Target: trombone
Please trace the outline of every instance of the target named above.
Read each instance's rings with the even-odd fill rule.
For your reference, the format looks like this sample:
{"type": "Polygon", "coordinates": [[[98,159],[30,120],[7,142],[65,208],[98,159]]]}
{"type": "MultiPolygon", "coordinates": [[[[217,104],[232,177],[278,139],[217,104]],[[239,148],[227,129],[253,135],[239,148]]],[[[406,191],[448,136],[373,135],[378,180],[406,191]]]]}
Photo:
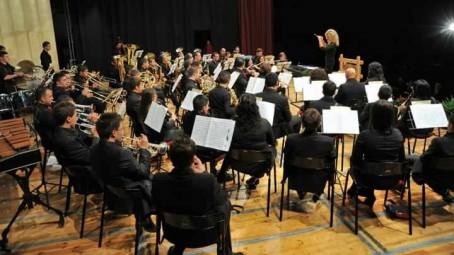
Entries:
{"type": "MultiPolygon", "coordinates": [[[[90,89],[89,91],[93,94],[93,97],[103,102],[106,102],[108,98],[109,97],[101,93],[97,92],[94,91],[90,89]]],[[[73,85],[74,85],[76,90],[81,91],[86,87],[78,83],[73,81],[73,85]]]]}

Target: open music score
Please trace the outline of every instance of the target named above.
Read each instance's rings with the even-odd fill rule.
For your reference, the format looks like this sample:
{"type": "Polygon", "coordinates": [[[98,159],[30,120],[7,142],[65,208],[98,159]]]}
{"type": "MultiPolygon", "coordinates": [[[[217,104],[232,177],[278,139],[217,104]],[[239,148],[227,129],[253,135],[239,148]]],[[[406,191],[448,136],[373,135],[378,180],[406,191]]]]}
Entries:
{"type": "Polygon", "coordinates": [[[173,93],[178,85],[181,81],[183,77],[183,74],[179,74],[179,75],[175,81],[173,85],[171,90],[172,92],[173,93]]]}
{"type": "Polygon", "coordinates": [[[289,72],[283,72],[279,73],[278,77],[279,81],[285,85],[285,86],[289,86],[293,76],[293,74],[289,72]]]}
{"type": "Polygon", "coordinates": [[[327,81],[314,81],[310,84],[303,84],[302,90],[303,92],[303,97],[304,101],[314,101],[319,100],[324,96],[323,93],[323,84],[327,81]]]}
{"type": "Polygon", "coordinates": [[[359,129],[358,112],[355,110],[351,110],[348,108],[332,108],[329,110],[323,110],[322,119],[322,133],[329,134],[359,134],[359,129]]]}
{"type": "Polygon", "coordinates": [[[193,111],[194,110],[193,105],[193,101],[195,97],[202,94],[201,90],[193,89],[189,91],[188,91],[181,105],[181,108],[189,111],[193,111]]]}
{"type": "Polygon", "coordinates": [[[217,78],[222,70],[222,66],[221,63],[219,63],[213,72],[213,78],[215,82],[217,79],[217,78]]]}
{"type": "Polygon", "coordinates": [[[241,74],[237,71],[236,71],[232,72],[232,73],[230,77],[230,80],[228,86],[231,90],[232,89],[235,83],[240,75],[241,74]]]}
{"type": "Polygon", "coordinates": [[[246,90],[246,93],[255,94],[263,92],[265,85],[265,79],[263,78],[255,77],[251,77],[248,82],[246,90]]]}
{"type": "Polygon", "coordinates": [[[419,104],[413,105],[413,103],[410,107],[412,116],[416,129],[432,128],[447,127],[448,125],[448,120],[442,104],[419,104]]]}
{"type": "Polygon", "coordinates": [[[154,102],[153,101],[145,119],[144,123],[152,129],[160,133],[167,113],[167,108],[154,102]]]}
{"type": "Polygon", "coordinates": [[[371,103],[375,102],[379,100],[378,94],[380,87],[384,85],[385,84],[381,81],[378,81],[374,82],[368,82],[368,85],[365,85],[365,88],[368,102],[371,103]]]}
{"type": "Polygon", "coordinates": [[[235,127],[235,121],[233,120],[215,118],[197,115],[195,119],[193,130],[191,135],[191,139],[193,139],[198,146],[216,149],[222,151],[229,151],[235,127]]]}
{"type": "Polygon", "coordinates": [[[257,98],[257,103],[259,110],[260,116],[265,119],[271,124],[269,125],[273,125],[275,109],[275,104],[261,100],[261,98],[257,98]]]}
{"type": "Polygon", "coordinates": [[[329,80],[330,80],[335,83],[337,87],[338,87],[343,84],[346,83],[346,77],[344,72],[334,72],[329,74],[328,73],[329,80]]]}

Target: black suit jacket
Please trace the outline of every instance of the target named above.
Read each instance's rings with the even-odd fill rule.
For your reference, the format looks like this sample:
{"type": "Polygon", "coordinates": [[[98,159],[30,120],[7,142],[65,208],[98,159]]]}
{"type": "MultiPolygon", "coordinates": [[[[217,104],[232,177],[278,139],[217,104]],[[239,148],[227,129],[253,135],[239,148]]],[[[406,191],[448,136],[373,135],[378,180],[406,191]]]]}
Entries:
{"type": "Polygon", "coordinates": [[[275,111],[273,123],[272,127],[273,129],[274,137],[277,138],[281,137],[285,135],[289,132],[289,123],[292,118],[287,97],[271,89],[266,88],[263,92],[256,94],[257,97],[261,97],[263,101],[269,102],[275,104],[275,111]]]}
{"type": "Polygon", "coordinates": [[[241,130],[238,125],[238,123],[236,124],[233,137],[232,136],[232,141],[231,148],[234,149],[262,150],[275,146],[275,140],[272,128],[268,121],[262,118],[256,125],[248,130],[241,130]]]}
{"type": "Polygon", "coordinates": [[[220,118],[232,118],[235,113],[234,109],[231,105],[231,99],[227,89],[220,86],[217,86],[217,87],[211,90],[208,95],[209,99],[209,102],[211,110],[213,117],[220,118]]]}
{"type": "Polygon", "coordinates": [[[209,73],[210,75],[214,75],[214,71],[220,62],[216,62],[212,61],[208,63],[209,73]]]}
{"type": "Polygon", "coordinates": [[[34,126],[36,130],[41,138],[42,145],[48,149],[53,149],[53,135],[57,127],[50,106],[48,106],[38,103],[35,108],[34,121],[34,126]]]}
{"type": "Polygon", "coordinates": [[[233,70],[232,68],[232,73],[235,71],[239,72],[240,74],[234,84],[233,88],[238,98],[243,94],[244,94],[247,87],[248,82],[248,78],[240,69],[236,68],[234,68],[233,70]]]}
{"type": "Polygon", "coordinates": [[[186,95],[188,91],[192,90],[193,89],[197,89],[198,87],[198,83],[196,81],[189,79],[185,79],[183,83],[183,87],[184,95],[186,95]]]}
{"type": "Polygon", "coordinates": [[[432,157],[454,157],[454,133],[450,132],[452,133],[448,133],[443,137],[437,137],[433,139],[429,147],[420,157],[423,164],[427,164],[432,157]]]}
{"type": "Polygon", "coordinates": [[[52,62],[52,60],[51,56],[47,51],[43,50],[40,55],[41,65],[45,71],[47,70],[52,62]]]}
{"type": "Polygon", "coordinates": [[[141,132],[141,129],[139,119],[139,112],[141,101],[141,95],[137,93],[131,91],[128,95],[126,103],[126,112],[132,121],[134,134],[137,136],[139,136],[141,132]]]}
{"type": "Polygon", "coordinates": [[[356,105],[360,104],[364,105],[367,99],[365,88],[364,84],[360,83],[355,79],[348,79],[347,82],[339,87],[337,95],[336,94],[335,99],[340,105],[348,106],[355,110],[362,110],[362,107],[357,107],[356,105]]]}
{"type": "Polygon", "coordinates": [[[336,102],[333,97],[329,96],[325,96],[319,100],[315,101],[306,101],[304,105],[299,109],[303,111],[308,109],[311,108],[317,109],[320,113],[320,114],[324,113],[322,111],[325,109],[329,110],[331,107],[332,106],[336,105],[336,102]]]}
{"type": "Polygon", "coordinates": [[[53,137],[54,141],[54,151],[57,158],[59,162],[62,166],[77,165],[90,165],[89,157],[90,155],[90,147],[93,143],[93,139],[84,133],[78,130],[73,128],[69,128],[57,127],[53,137]]]}
{"type": "Polygon", "coordinates": [[[183,120],[182,127],[186,135],[191,136],[195,120],[196,116],[199,115],[204,116],[211,117],[210,114],[197,113],[194,111],[189,111],[183,116],[183,120]]]}

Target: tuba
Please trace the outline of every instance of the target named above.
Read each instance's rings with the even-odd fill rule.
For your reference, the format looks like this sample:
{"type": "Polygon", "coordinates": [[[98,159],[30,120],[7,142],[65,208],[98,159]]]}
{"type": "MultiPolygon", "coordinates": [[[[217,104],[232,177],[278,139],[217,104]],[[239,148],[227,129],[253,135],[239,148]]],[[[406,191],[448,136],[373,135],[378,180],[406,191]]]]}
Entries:
{"type": "Polygon", "coordinates": [[[125,59],[125,57],[121,55],[115,55],[113,58],[115,65],[119,73],[119,77],[121,82],[123,82],[126,76],[126,70],[124,65],[125,59]]]}
{"type": "Polygon", "coordinates": [[[127,62],[129,66],[133,66],[135,69],[137,66],[137,59],[135,55],[135,53],[139,47],[135,44],[127,44],[126,47],[127,52],[126,56],[127,58],[127,62]]]}

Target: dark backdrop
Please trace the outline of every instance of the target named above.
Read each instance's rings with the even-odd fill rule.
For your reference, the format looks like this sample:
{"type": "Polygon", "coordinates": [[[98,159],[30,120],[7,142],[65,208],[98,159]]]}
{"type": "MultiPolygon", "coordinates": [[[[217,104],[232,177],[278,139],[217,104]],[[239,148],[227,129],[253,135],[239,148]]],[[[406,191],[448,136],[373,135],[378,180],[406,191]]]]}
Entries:
{"type": "MultiPolygon", "coordinates": [[[[384,65],[386,78],[393,86],[400,87],[405,82],[425,77],[433,85],[438,82],[443,86],[443,93],[452,93],[454,85],[454,36],[449,37],[440,31],[449,23],[449,18],[454,19],[454,1],[395,1],[391,2],[369,1],[358,2],[354,1],[310,1],[290,0],[282,1],[274,0],[274,49],[276,53],[282,50],[286,51],[290,59],[297,63],[310,64],[323,66],[323,56],[318,46],[314,33],[322,35],[329,27],[337,30],[340,36],[340,48],[338,52],[344,53],[345,56],[354,58],[359,54],[365,61],[365,66],[372,61],[379,61],[384,65]]],[[[363,74],[368,70],[364,67],[363,74]]]]}

